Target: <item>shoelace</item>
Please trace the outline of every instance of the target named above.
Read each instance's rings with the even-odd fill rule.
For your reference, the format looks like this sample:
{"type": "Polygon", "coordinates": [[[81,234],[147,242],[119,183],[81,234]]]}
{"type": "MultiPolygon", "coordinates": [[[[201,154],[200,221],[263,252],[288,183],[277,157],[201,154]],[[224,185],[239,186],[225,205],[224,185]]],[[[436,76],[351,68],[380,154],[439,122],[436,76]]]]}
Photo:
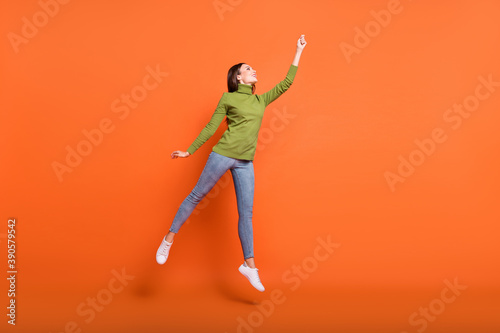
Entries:
{"type": "Polygon", "coordinates": [[[167,250],[169,247],[169,245],[165,243],[160,251],[160,254],[166,256],[167,252],[167,250]]]}
{"type": "Polygon", "coordinates": [[[257,268],[255,269],[256,273],[255,279],[260,283],[261,283],[259,274],[258,273],[258,269],[257,268]]]}

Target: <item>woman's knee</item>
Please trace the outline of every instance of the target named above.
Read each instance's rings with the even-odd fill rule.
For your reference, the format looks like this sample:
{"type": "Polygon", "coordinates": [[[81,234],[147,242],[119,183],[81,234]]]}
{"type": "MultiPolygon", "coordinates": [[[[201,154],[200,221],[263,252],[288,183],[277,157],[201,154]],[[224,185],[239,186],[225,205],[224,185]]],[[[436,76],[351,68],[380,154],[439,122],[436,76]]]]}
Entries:
{"type": "Polygon", "coordinates": [[[195,204],[197,204],[204,198],[206,194],[204,194],[196,190],[196,188],[191,191],[192,192],[188,195],[187,199],[191,202],[195,204]]]}

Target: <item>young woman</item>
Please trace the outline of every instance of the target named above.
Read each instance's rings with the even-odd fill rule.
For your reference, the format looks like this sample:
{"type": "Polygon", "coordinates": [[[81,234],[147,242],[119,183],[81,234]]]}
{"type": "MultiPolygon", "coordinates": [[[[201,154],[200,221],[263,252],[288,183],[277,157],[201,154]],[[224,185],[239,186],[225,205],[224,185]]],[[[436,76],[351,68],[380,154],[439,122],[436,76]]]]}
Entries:
{"type": "Polygon", "coordinates": [[[227,79],[228,93],[224,93],[210,121],[186,151],[174,151],[171,155],[172,159],[189,157],[214,134],[222,121],[226,116],[228,127],[217,144],[213,147],[203,171],[195,187],[182,203],[175,216],[168,234],[164,237],[156,253],[156,259],[159,264],[164,264],[167,260],[174,237],[197,205],[210,191],[227,170],[231,170],[236,193],[239,218],[238,223],[238,231],[244,257],[244,263],[239,267],[239,271],[244,275],[257,290],[261,291],[265,290],[260,280],[254,259],[252,219],[254,192],[254,174],[253,163],[259,131],[265,108],[287,90],[291,85],[296,73],[301,55],[306,43],[304,35],[301,35],[298,41],[294,59],[284,80],[279,83],[271,90],[261,95],[254,94],[257,78],[256,71],[246,63],[240,63],[233,66],[229,69],[227,79]]]}

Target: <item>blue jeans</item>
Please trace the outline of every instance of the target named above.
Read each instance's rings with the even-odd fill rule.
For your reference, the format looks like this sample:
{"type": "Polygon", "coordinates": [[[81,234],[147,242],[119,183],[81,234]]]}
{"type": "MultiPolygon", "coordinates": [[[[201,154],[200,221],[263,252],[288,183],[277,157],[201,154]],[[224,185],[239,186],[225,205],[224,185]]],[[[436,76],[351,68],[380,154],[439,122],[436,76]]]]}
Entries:
{"type": "Polygon", "coordinates": [[[193,190],[185,199],[178,210],[171,225],[170,231],[176,233],[191,214],[195,208],[200,202],[210,191],[227,170],[231,170],[233,180],[237,199],[237,205],[239,217],[238,224],[238,229],[239,237],[244,255],[244,259],[253,258],[253,233],[252,222],[254,191],[254,174],[253,161],[236,159],[224,156],[212,151],[209,156],[207,162],[197,183],[193,190]]]}

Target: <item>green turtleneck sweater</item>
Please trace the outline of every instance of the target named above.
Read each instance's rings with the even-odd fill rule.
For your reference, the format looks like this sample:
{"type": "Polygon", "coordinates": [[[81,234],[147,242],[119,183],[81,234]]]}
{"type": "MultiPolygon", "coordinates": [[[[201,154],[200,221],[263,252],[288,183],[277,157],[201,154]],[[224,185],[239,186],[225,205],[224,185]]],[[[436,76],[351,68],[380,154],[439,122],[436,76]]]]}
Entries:
{"type": "Polygon", "coordinates": [[[228,128],[224,133],[218,143],[214,146],[212,150],[217,153],[232,158],[246,160],[253,160],[256,150],[258,135],[265,109],[269,104],[275,100],[291,86],[297,70],[297,66],[291,65],[285,79],[277,84],[273,89],[261,95],[256,95],[252,94],[252,85],[238,84],[238,90],[230,93],[224,93],[220,100],[210,121],[205,127],[187,150],[191,155],[206,142],[216,131],[223,119],[227,116],[228,122],[228,128]]]}

